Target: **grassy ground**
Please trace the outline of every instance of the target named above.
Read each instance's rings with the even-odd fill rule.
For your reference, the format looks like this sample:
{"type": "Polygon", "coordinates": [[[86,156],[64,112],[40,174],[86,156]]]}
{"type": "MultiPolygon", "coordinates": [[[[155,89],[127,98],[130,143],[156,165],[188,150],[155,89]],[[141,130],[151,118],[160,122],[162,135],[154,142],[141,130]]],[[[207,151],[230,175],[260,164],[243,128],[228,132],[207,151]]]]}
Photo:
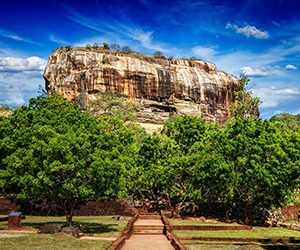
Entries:
{"type": "Polygon", "coordinates": [[[192,218],[188,217],[190,218],[172,218],[168,219],[171,226],[172,225],[193,225],[206,226],[210,225],[211,226],[240,226],[239,224],[225,223],[215,223],[201,222],[196,219],[198,218],[192,218]]]}
{"type": "Polygon", "coordinates": [[[58,234],[53,235],[49,235],[27,234],[29,235],[24,235],[20,237],[10,238],[0,238],[0,245],[2,250],[15,249],[106,249],[111,245],[113,241],[91,240],[83,240],[75,238],[71,236],[67,236],[58,234]]]}
{"type": "Polygon", "coordinates": [[[292,230],[280,228],[273,228],[257,227],[253,227],[253,230],[250,231],[246,230],[237,230],[231,231],[231,230],[209,231],[204,231],[192,230],[188,231],[182,230],[177,230],[173,231],[173,233],[177,238],[181,238],[204,237],[213,237],[236,238],[283,238],[281,237],[288,238],[296,238],[300,240],[300,232],[292,230]]]}
{"type": "MultiPolygon", "coordinates": [[[[208,237],[214,238],[212,237],[237,238],[288,238],[300,240],[300,232],[292,230],[280,228],[253,227],[253,230],[249,231],[244,230],[238,231],[225,230],[217,231],[183,230],[174,230],[173,233],[176,238],[208,237]]],[[[192,240],[181,240],[180,242],[185,245],[188,250],[205,249],[264,249],[267,247],[279,247],[288,246],[292,249],[300,249],[300,244],[296,243],[291,244],[275,243],[276,244],[270,243],[232,242],[232,246],[227,244],[231,242],[212,242],[192,240]],[[186,243],[192,243],[195,245],[190,245],[186,243]]],[[[224,223],[204,223],[197,220],[197,218],[174,218],[169,220],[171,225],[227,225],[232,225],[240,226],[236,224],[224,223]]]]}
{"type": "MultiPolygon", "coordinates": [[[[11,237],[13,238],[0,237],[0,249],[74,249],[105,249],[111,245],[113,241],[95,240],[87,240],[79,239],[69,236],[59,234],[49,235],[41,235],[34,233],[26,233],[18,232],[2,231],[0,234],[22,235],[19,237],[11,237]]],[[[81,216],[73,218],[73,226],[79,228],[84,234],[91,234],[97,237],[112,238],[116,238],[120,236],[125,228],[130,218],[131,217],[126,217],[122,220],[119,221],[112,218],[112,216],[81,216]]],[[[35,232],[47,223],[54,223],[65,224],[65,217],[55,216],[26,216],[26,219],[22,220],[22,229],[31,232],[35,232]]],[[[8,222],[0,222],[0,230],[7,228],[8,222]]]]}

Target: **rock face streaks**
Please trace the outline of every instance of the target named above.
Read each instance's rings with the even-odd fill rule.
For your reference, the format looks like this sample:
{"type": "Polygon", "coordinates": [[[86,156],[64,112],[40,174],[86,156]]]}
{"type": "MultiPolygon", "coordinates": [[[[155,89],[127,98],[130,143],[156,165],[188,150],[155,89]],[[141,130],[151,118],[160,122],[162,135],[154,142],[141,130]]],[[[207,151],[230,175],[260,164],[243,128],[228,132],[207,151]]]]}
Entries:
{"type": "Polygon", "coordinates": [[[229,104],[234,101],[234,94],[238,89],[238,79],[223,72],[218,72],[214,64],[198,60],[182,60],[157,58],[140,56],[132,53],[128,54],[103,50],[92,51],[80,49],[69,51],[58,49],[50,55],[44,74],[48,93],[59,93],[69,99],[79,96],[81,108],[86,108],[89,99],[95,99],[98,93],[106,91],[114,91],[127,95],[130,100],[140,104],[141,109],[137,114],[138,120],[143,123],[152,123],[161,124],[172,115],[195,115],[206,119],[211,122],[225,122],[228,118],[229,104]]]}

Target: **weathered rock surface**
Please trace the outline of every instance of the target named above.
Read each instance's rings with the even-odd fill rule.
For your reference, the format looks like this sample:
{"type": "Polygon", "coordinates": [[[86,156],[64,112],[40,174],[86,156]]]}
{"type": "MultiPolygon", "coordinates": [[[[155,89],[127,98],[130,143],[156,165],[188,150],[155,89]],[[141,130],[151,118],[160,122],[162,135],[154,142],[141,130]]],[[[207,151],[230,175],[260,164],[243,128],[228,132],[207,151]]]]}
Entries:
{"type": "Polygon", "coordinates": [[[58,233],[62,231],[63,226],[62,224],[58,224],[50,223],[51,224],[47,224],[43,225],[41,229],[39,229],[37,233],[40,234],[53,234],[58,233]]]}
{"type": "Polygon", "coordinates": [[[145,57],[134,54],[129,54],[104,50],[91,51],[82,49],[67,51],[63,49],[58,49],[50,55],[44,76],[48,93],[59,93],[71,100],[77,96],[80,101],[81,108],[85,108],[89,99],[94,99],[97,93],[107,91],[115,91],[128,96],[130,100],[140,104],[141,108],[137,115],[139,121],[143,123],[150,123],[161,124],[172,115],[193,115],[201,117],[213,122],[225,122],[228,118],[229,104],[234,101],[234,94],[238,89],[238,79],[223,72],[218,72],[214,64],[198,60],[183,60],[145,57]]]}

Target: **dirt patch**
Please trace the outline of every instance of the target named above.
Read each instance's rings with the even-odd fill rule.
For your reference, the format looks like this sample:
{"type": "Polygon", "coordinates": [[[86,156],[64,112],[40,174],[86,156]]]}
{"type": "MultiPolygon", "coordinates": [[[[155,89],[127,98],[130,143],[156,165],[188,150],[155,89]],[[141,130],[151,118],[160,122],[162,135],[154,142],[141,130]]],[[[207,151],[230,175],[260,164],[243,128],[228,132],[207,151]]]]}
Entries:
{"type": "Polygon", "coordinates": [[[282,214],[284,217],[284,219],[288,221],[289,220],[297,220],[298,218],[299,207],[298,207],[294,205],[293,206],[289,206],[282,208],[281,209],[282,214]]]}

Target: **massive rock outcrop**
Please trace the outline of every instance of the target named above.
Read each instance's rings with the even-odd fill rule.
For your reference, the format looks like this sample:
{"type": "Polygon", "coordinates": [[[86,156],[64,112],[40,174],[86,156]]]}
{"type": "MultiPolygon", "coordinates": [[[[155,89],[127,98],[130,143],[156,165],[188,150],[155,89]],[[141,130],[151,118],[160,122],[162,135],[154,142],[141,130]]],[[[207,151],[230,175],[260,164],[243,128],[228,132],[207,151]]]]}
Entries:
{"type": "Polygon", "coordinates": [[[218,72],[215,65],[201,60],[183,60],[147,57],[131,53],[129,54],[104,50],[93,50],[77,49],[69,51],[62,49],[58,49],[50,55],[44,76],[48,93],[59,93],[70,99],[79,96],[81,108],[85,108],[89,99],[94,99],[97,93],[107,91],[114,91],[127,95],[129,99],[139,104],[141,108],[137,115],[139,121],[143,123],[150,123],[161,124],[171,115],[193,115],[201,117],[213,122],[225,122],[228,118],[229,104],[234,101],[234,94],[238,89],[238,79],[223,72],[218,72]]]}

